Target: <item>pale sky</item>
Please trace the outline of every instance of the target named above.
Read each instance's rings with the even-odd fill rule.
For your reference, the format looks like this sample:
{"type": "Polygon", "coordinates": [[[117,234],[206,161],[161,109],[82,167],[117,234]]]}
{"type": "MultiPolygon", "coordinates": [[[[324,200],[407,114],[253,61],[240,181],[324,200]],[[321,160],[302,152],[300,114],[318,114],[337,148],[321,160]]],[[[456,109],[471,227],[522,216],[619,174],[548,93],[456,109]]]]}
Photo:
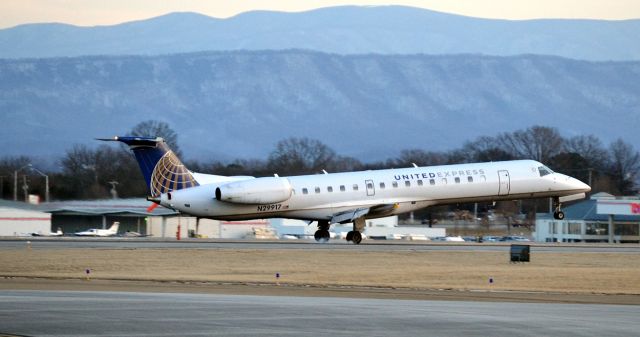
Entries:
{"type": "Polygon", "coordinates": [[[295,12],[340,5],[404,5],[475,17],[509,19],[515,20],[543,18],[580,18],[618,20],[640,18],[640,0],[460,0],[382,1],[298,0],[267,1],[261,0],[40,0],[0,0],[0,29],[26,23],[59,22],[82,26],[109,25],[130,21],[145,19],[177,11],[188,11],[201,13],[212,17],[225,18],[244,12],[254,10],[267,10],[295,12]]]}

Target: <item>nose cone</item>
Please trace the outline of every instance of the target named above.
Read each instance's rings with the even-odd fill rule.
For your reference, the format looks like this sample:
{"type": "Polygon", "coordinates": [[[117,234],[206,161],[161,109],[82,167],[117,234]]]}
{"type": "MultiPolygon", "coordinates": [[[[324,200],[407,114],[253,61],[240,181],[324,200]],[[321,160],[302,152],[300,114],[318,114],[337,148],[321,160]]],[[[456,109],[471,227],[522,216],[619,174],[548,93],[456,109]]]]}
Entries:
{"type": "Polygon", "coordinates": [[[573,178],[572,177],[573,183],[574,186],[575,184],[575,189],[579,190],[579,192],[582,192],[587,193],[591,191],[591,187],[588,185],[577,179],[573,178]]]}
{"type": "Polygon", "coordinates": [[[591,187],[588,185],[579,180],[572,177],[566,176],[566,180],[563,183],[565,189],[572,191],[576,193],[587,193],[591,191],[591,187]]]}

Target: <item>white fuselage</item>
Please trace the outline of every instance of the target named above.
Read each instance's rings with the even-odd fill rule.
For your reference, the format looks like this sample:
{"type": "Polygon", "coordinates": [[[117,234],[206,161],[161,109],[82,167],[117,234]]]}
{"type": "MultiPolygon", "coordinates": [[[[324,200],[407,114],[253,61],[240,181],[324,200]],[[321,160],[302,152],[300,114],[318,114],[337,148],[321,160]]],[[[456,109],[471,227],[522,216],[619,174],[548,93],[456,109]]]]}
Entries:
{"type": "Polygon", "coordinates": [[[120,223],[116,222],[108,229],[87,229],[89,230],[74,233],[75,236],[83,236],[102,237],[106,237],[113,236],[117,235],[119,224],[120,223]]]}
{"type": "MultiPolygon", "coordinates": [[[[161,195],[160,204],[194,216],[225,220],[240,220],[277,217],[310,220],[331,220],[337,214],[356,209],[377,207],[385,212],[371,212],[365,217],[372,218],[403,213],[434,205],[469,202],[509,200],[545,197],[558,197],[574,195],[590,191],[590,187],[574,178],[558,173],[540,174],[541,163],[530,160],[492,162],[393,169],[285,177],[293,190],[288,199],[280,202],[249,204],[216,200],[216,189],[230,181],[203,183],[199,186],[170,192],[161,195]]],[[[244,181],[269,178],[248,178],[244,181]]]]}
{"type": "Polygon", "coordinates": [[[113,236],[117,233],[104,229],[90,229],[88,230],[74,233],[74,235],[79,236],[98,236],[100,237],[113,236]]]}

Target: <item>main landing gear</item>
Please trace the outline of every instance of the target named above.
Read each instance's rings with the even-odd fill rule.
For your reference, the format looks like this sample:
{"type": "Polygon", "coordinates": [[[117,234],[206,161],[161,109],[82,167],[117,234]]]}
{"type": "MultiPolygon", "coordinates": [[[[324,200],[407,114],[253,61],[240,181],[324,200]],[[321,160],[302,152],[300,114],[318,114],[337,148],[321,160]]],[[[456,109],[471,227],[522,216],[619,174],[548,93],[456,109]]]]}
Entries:
{"type": "Polygon", "coordinates": [[[553,199],[554,211],[554,219],[561,220],[562,220],[565,218],[565,214],[564,213],[561,209],[561,204],[558,197],[554,197],[553,199]]]}
{"type": "Polygon", "coordinates": [[[360,244],[362,240],[362,236],[361,232],[364,230],[365,226],[365,219],[363,218],[359,218],[353,221],[353,231],[349,231],[346,236],[346,241],[351,241],[355,244],[360,244]]]}
{"type": "MultiPolygon", "coordinates": [[[[346,240],[354,243],[355,244],[360,244],[362,240],[362,236],[361,232],[365,229],[365,218],[358,218],[353,223],[353,230],[348,232],[346,236],[346,240]]],[[[325,220],[319,220],[318,223],[318,230],[314,233],[314,237],[317,242],[324,243],[329,241],[330,237],[329,229],[330,227],[329,221],[325,220]]]]}
{"type": "Polygon", "coordinates": [[[318,221],[318,230],[314,233],[314,237],[317,242],[321,242],[323,243],[329,241],[330,237],[329,229],[330,227],[329,221],[325,220],[322,220],[318,221]]]}

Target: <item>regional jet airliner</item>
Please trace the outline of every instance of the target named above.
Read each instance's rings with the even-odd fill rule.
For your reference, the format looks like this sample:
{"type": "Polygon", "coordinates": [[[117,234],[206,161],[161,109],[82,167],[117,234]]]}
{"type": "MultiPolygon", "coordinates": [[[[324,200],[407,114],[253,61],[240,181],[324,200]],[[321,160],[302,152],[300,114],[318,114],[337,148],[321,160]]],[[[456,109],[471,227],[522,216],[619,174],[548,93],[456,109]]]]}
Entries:
{"type": "Polygon", "coordinates": [[[384,217],[408,212],[435,205],[472,202],[485,202],[550,197],[554,200],[556,220],[564,218],[560,203],[583,198],[591,190],[589,186],[576,179],[553,171],[537,161],[523,160],[417,167],[353,172],[281,177],[276,174],[272,177],[222,176],[197,173],[189,171],[161,138],[141,137],[117,137],[100,140],[119,141],[128,145],[134,153],[149,189],[149,201],[196,217],[223,220],[244,220],[270,218],[291,218],[317,222],[318,226],[315,236],[317,241],[329,240],[329,229],[331,224],[353,223],[353,230],[348,233],[346,239],[356,244],[361,242],[366,219],[384,217]]]}

